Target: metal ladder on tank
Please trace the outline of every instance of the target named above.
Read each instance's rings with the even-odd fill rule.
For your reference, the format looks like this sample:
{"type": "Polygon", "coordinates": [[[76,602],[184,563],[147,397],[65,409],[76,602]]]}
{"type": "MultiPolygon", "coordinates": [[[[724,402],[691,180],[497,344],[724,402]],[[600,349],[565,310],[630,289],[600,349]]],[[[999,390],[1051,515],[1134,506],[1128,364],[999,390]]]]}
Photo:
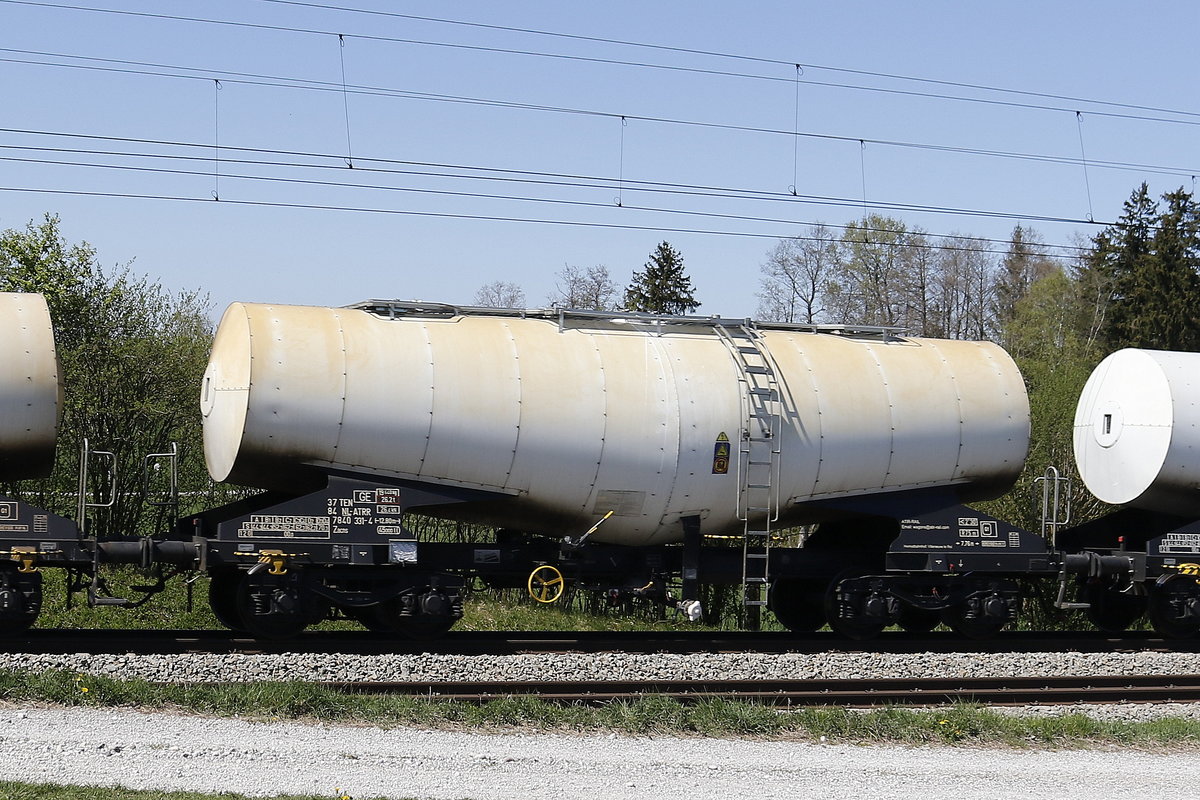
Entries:
{"type": "Polygon", "coordinates": [[[767,605],[766,590],[770,578],[769,571],[772,525],[779,517],[778,481],[780,465],[782,407],[777,371],[756,330],[746,323],[718,325],[718,331],[734,358],[742,391],[743,426],[739,436],[737,467],[737,518],[743,522],[742,608],[745,627],[755,631],[761,626],[761,608],[767,605]]]}

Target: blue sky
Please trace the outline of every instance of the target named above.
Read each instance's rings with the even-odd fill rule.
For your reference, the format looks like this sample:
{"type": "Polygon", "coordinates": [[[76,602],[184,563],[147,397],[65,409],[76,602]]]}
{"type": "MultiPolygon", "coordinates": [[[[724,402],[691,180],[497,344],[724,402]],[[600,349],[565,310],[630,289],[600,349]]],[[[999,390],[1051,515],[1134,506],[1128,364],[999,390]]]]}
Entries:
{"type": "Polygon", "coordinates": [[[1133,187],[1146,180],[1155,194],[1195,183],[1200,122],[1193,77],[1200,6],[1190,3],[746,2],[437,2],[213,0],[201,3],[80,0],[61,4],[0,0],[0,74],[5,111],[0,138],[0,228],[20,227],[48,212],[59,214],[67,237],[93,243],[106,266],[126,263],[174,288],[209,293],[216,312],[234,300],[338,305],[376,297],[469,303],[479,286],[499,279],[521,285],[531,306],[544,305],[562,266],[604,265],[622,286],[662,239],[681,250],[704,314],[754,315],[761,265],[775,241],[817,221],[839,226],[876,209],[936,235],[959,233],[1004,240],[1017,222],[1033,226],[1051,244],[1071,245],[1117,215],[1133,187]],[[679,49],[641,48],[590,39],[613,39],[679,49]],[[483,27],[478,24],[572,35],[581,39],[483,27]]]}

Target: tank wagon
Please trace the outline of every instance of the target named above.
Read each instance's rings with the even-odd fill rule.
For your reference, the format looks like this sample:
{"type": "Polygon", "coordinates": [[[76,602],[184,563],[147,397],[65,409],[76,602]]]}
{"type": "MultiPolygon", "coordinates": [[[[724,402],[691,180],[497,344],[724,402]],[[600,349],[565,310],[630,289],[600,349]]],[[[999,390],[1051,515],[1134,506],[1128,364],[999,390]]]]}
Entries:
{"type": "MultiPolygon", "coordinates": [[[[438,636],[460,618],[467,581],[527,588],[538,600],[553,601],[568,583],[605,592],[612,601],[644,598],[700,617],[700,584],[737,585],[749,626],[765,606],[794,631],[829,625],[847,636],[866,638],[895,623],[916,631],[944,622],[967,636],[988,636],[1016,618],[1021,601],[1020,578],[1058,581],[1060,606],[1084,608],[1100,627],[1121,629],[1145,612],[1165,634],[1184,636],[1200,631],[1200,529],[1191,380],[1199,356],[1124,350],[1100,365],[1081,398],[1076,428],[1077,457],[1085,481],[1098,498],[1130,506],[1094,523],[1064,529],[1053,519],[1034,534],[965,505],[1006,491],[1021,471],[1028,444],[1029,412],[1022,378],[1009,356],[993,344],[912,338],[884,328],[764,325],[744,320],[545,310],[502,310],[371,300],[346,309],[233,303],[220,322],[200,391],[206,461],[213,478],[263,491],[182,519],[163,535],[96,540],[85,531],[89,509],[108,500],[88,498],[90,450],[84,443],[76,520],[59,517],[14,498],[0,498],[0,630],[20,630],[34,622],[41,604],[40,567],[65,567],[93,605],[129,605],[103,592],[102,564],[137,563],[164,578],[179,572],[207,573],[215,615],[231,628],[262,636],[288,636],[331,614],[351,617],[371,629],[414,637],[438,636]],[[415,517],[483,523],[499,530],[486,541],[445,541],[413,535],[415,517]]],[[[46,474],[53,459],[61,389],[47,304],[34,295],[0,295],[0,472],[8,482],[46,474]]]]}
{"type": "Polygon", "coordinates": [[[1110,355],[1095,368],[1081,395],[1074,422],[1074,451],[1081,478],[1096,499],[1124,507],[1089,523],[1065,531],[1058,538],[1059,546],[1074,552],[1109,555],[1108,562],[1118,568],[1117,558],[1129,559],[1131,569],[1093,569],[1084,587],[1082,599],[1094,624],[1109,630],[1121,630],[1145,613],[1158,631],[1171,636],[1194,636],[1200,629],[1200,433],[1200,354],[1124,348],[1110,355]]]}
{"type": "Polygon", "coordinates": [[[199,545],[162,539],[131,537],[122,540],[96,541],[77,520],[86,520],[89,510],[112,503],[111,491],[102,499],[90,494],[87,468],[92,452],[84,442],[75,519],[54,514],[23,499],[15,482],[47,477],[53,469],[62,404],[63,387],[50,312],[44,296],[30,293],[0,293],[0,478],[8,491],[0,491],[0,633],[22,631],[34,623],[42,606],[42,567],[67,569],[73,589],[85,590],[92,605],[130,605],[125,599],[107,596],[100,575],[101,563],[159,564],[185,569],[198,563],[199,545]]]}
{"type": "MultiPolygon", "coordinates": [[[[48,476],[53,465],[61,405],[62,387],[50,314],[44,297],[34,294],[0,293],[0,479],[6,483],[48,476]]],[[[71,523],[13,497],[0,496],[0,631],[25,629],[36,617],[41,607],[41,576],[33,566],[37,560],[62,563],[80,559],[75,528],[71,523]]]]}
{"type": "Polygon", "coordinates": [[[445,630],[459,613],[464,572],[501,586],[527,584],[553,595],[565,580],[669,602],[696,613],[697,581],[739,584],[750,615],[766,604],[792,628],[816,628],[827,621],[851,635],[867,636],[894,622],[928,628],[943,618],[969,633],[985,634],[1013,619],[1020,597],[1009,576],[1053,571],[1044,540],[960,504],[1006,491],[1021,470],[1028,445],[1028,403],[1021,376],[1006,352],[989,343],[908,338],[881,328],[754,325],[746,320],[549,311],[513,311],[369,300],[347,309],[233,304],[222,317],[201,391],[206,459],[213,478],[267,490],[256,498],[186,520],[205,543],[215,609],[229,623],[263,633],[292,632],[333,606],[373,627],[416,633],[445,630]],[[457,545],[413,541],[402,520],[409,512],[503,528],[496,542],[457,545]],[[775,546],[781,528],[814,524],[802,547],[775,546]]]}

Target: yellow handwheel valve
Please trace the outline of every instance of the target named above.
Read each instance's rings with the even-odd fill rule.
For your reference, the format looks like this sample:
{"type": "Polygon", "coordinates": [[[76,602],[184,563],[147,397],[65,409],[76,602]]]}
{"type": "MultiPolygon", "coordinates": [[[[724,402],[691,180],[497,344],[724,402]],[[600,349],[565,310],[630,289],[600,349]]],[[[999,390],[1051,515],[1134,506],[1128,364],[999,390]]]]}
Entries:
{"type": "Polygon", "coordinates": [[[531,597],[539,603],[550,604],[556,602],[563,594],[565,582],[561,570],[551,565],[541,565],[534,569],[530,575],[527,584],[528,591],[531,597]]]}

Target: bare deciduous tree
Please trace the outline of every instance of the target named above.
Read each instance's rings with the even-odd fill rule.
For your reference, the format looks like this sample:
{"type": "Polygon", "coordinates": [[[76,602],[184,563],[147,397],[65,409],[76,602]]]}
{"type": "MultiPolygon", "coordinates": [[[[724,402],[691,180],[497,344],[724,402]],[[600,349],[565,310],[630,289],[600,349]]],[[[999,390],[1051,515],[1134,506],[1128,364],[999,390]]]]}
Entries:
{"type": "Polygon", "coordinates": [[[601,265],[585,268],[565,264],[563,269],[557,275],[558,279],[555,284],[555,291],[547,298],[551,304],[558,307],[602,311],[614,310],[615,306],[614,300],[617,289],[610,277],[607,267],[601,265]]]}
{"type": "Polygon", "coordinates": [[[908,288],[907,254],[908,232],[903,222],[876,214],[872,214],[848,226],[843,236],[843,243],[846,249],[844,265],[843,321],[851,321],[863,324],[892,326],[905,324],[906,296],[908,288]]]}
{"type": "Polygon", "coordinates": [[[761,268],[763,275],[760,284],[758,315],[763,320],[782,322],[811,324],[820,321],[826,309],[826,294],[840,264],[841,241],[826,225],[818,224],[806,229],[804,236],[780,240],[768,255],[767,261],[761,268]]]}
{"type": "Polygon", "coordinates": [[[474,297],[474,305],[497,308],[522,308],[527,304],[524,292],[519,286],[511,282],[495,281],[479,288],[474,297]]]}

